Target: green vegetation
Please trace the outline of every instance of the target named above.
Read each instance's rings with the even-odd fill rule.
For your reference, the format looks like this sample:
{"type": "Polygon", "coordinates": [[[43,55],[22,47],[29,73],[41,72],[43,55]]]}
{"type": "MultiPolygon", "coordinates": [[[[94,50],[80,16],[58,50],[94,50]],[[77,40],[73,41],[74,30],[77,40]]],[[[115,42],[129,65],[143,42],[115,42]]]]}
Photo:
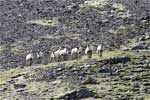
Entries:
{"type": "MultiPolygon", "coordinates": [[[[143,72],[140,72],[140,68],[144,65],[138,64],[138,63],[140,59],[132,59],[131,61],[126,63],[127,65],[126,67],[122,68],[123,70],[124,71],[120,72],[119,76],[111,76],[105,77],[104,75],[100,74],[95,74],[97,75],[96,80],[101,84],[85,84],[84,86],[88,87],[89,89],[93,90],[98,93],[99,96],[107,95],[110,96],[111,94],[112,98],[114,95],[126,95],[126,96],[134,98],[135,97],[139,97],[142,95],[139,95],[135,92],[132,91],[134,86],[134,84],[130,81],[125,80],[129,78],[142,80],[145,79],[149,79],[144,73],[148,72],[150,70],[146,69],[145,68],[143,72]],[[101,88],[105,88],[104,90],[101,88]],[[113,81],[116,80],[118,81],[113,81]]],[[[134,51],[120,51],[116,50],[114,51],[106,51],[103,53],[103,57],[100,58],[97,54],[93,54],[93,55],[92,59],[87,58],[87,56],[86,55],[81,58],[78,60],[74,60],[59,62],[50,63],[46,65],[40,65],[42,64],[31,66],[32,67],[18,68],[14,69],[0,73],[0,82],[1,84],[13,77],[19,74],[28,73],[32,73],[36,71],[34,70],[40,69],[38,68],[45,70],[58,65],[59,64],[64,64],[66,68],[67,67],[78,67],[82,65],[87,64],[93,63],[93,65],[90,67],[93,67],[92,71],[97,72],[97,70],[95,71],[97,64],[94,63],[93,62],[99,61],[107,59],[114,57],[118,57],[127,56],[131,58],[138,58],[146,52],[142,52],[142,51],[138,53],[134,51]]],[[[40,82],[26,82],[27,86],[25,89],[29,92],[38,88],[44,89],[48,89],[50,85],[52,90],[51,93],[48,95],[50,95],[55,99],[59,98],[64,95],[64,94],[69,92],[69,93],[74,89],[79,86],[77,86],[73,84],[68,82],[69,83],[61,82],[60,80],[56,80],[49,83],[45,82],[46,81],[40,82]],[[59,90],[58,88],[59,86],[59,90]]],[[[148,100],[149,96],[150,95],[143,95],[144,98],[145,96],[145,100],[148,100]]],[[[86,99],[81,99],[84,100],[91,100],[94,98],[88,98],[86,99]]],[[[44,98],[48,98],[47,94],[44,98]]],[[[118,98],[113,98],[116,100],[118,100],[118,98]]],[[[99,99],[94,99],[97,100],[101,100],[99,99]]]]}
{"type": "Polygon", "coordinates": [[[71,34],[67,33],[65,34],[60,36],[50,35],[49,34],[45,36],[41,36],[40,38],[55,39],[67,38],[76,39],[74,38],[79,38],[81,34],[71,34]]]}
{"type": "Polygon", "coordinates": [[[0,52],[5,48],[2,46],[0,46],[0,52]]]}
{"type": "Polygon", "coordinates": [[[111,6],[114,8],[119,11],[124,11],[126,8],[126,6],[120,3],[115,3],[111,6]]]}
{"type": "Polygon", "coordinates": [[[83,6],[81,7],[87,7],[92,6],[93,7],[102,8],[106,5],[107,5],[109,0],[87,0],[89,1],[85,1],[83,6]]]}
{"type": "Polygon", "coordinates": [[[58,24],[59,23],[58,20],[54,19],[50,20],[51,19],[41,19],[37,20],[34,20],[26,22],[29,24],[36,24],[46,26],[54,26],[58,24]]]}
{"type": "Polygon", "coordinates": [[[13,47],[11,50],[12,53],[15,54],[19,54],[23,52],[24,48],[20,46],[15,46],[17,47],[13,47]]]}
{"type": "Polygon", "coordinates": [[[93,54],[93,55],[92,59],[88,59],[86,55],[84,56],[79,60],[74,60],[59,62],[50,63],[46,65],[35,65],[31,67],[19,68],[14,69],[4,72],[0,73],[0,82],[6,81],[7,80],[12,77],[25,72],[33,70],[37,68],[45,68],[43,69],[48,68],[54,66],[56,66],[58,64],[63,64],[67,67],[72,66],[77,66],[82,65],[88,63],[92,61],[97,61],[107,59],[111,57],[122,56],[128,55],[129,56],[133,56],[131,57],[136,56],[138,56],[136,53],[131,51],[132,52],[118,51],[106,51],[103,53],[103,57],[101,59],[97,54],[93,54]]]}
{"type": "Polygon", "coordinates": [[[116,16],[122,18],[126,18],[131,16],[131,14],[129,14],[129,13],[126,6],[120,3],[114,3],[112,6],[112,7],[115,11],[116,12],[116,16]]]}
{"type": "Polygon", "coordinates": [[[129,42],[127,46],[130,48],[135,47],[133,46],[138,46],[138,45],[146,43],[144,44],[147,44],[148,43],[149,45],[150,41],[150,40],[142,41],[130,40],[129,41],[129,42]]]}
{"type": "Polygon", "coordinates": [[[10,78],[22,73],[23,73],[31,69],[32,68],[27,67],[29,68],[18,68],[7,71],[0,73],[0,84],[1,84],[6,81],[10,78]]]}

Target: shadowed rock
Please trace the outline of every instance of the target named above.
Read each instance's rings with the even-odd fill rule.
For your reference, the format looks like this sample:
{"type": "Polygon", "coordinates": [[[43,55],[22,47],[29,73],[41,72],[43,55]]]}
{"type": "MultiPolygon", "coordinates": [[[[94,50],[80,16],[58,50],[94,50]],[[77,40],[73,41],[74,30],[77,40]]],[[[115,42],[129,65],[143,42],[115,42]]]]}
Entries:
{"type": "Polygon", "coordinates": [[[28,85],[24,84],[14,84],[14,87],[15,89],[24,88],[28,85]]]}
{"type": "Polygon", "coordinates": [[[97,94],[95,93],[91,90],[89,90],[89,89],[85,87],[82,87],[78,89],[66,94],[65,95],[61,97],[61,99],[68,100],[77,100],[90,97],[93,97],[97,94]]]}

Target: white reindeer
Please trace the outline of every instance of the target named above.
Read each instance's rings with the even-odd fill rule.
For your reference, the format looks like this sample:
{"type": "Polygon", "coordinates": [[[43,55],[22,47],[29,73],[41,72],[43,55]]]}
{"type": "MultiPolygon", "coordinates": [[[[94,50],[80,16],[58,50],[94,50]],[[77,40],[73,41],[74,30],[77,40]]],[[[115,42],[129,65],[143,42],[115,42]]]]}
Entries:
{"type": "Polygon", "coordinates": [[[61,60],[65,60],[67,55],[68,55],[68,51],[67,48],[62,49],[64,50],[60,50],[60,52],[61,60]]]}
{"type": "Polygon", "coordinates": [[[102,57],[103,49],[102,48],[102,44],[98,45],[96,53],[97,52],[98,53],[100,57],[102,57]]]}
{"type": "Polygon", "coordinates": [[[81,54],[82,56],[83,49],[80,45],[79,50],[79,54],[81,54]]]}
{"type": "Polygon", "coordinates": [[[62,60],[60,59],[61,55],[61,47],[56,51],[55,51],[53,56],[54,58],[53,59],[57,58],[56,59],[57,62],[58,60],[58,62],[62,60]]]}
{"type": "Polygon", "coordinates": [[[87,48],[85,50],[85,54],[88,55],[88,58],[92,58],[92,51],[88,45],[87,48]]]}
{"type": "Polygon", "coordinates": [[[26,62],[27,64],[29,60],[29,64],[31,67],[32,63],[34,57],[32,51],[32,49],[29,53],[29,54],[26,55],[26,62]]]}
{"type": "Polygon", "coordinates": [[[76,55],[79,60],[79,55],[80,51],[79,53],[79,48],[73,48],[71,51],[71,55],[73,59],[75,55],[76,58],[76,55]]]}
{"type": "Polygon", "coordinates": [[[85,54],[87,54],[90,49],[88,45],[85,50],[85,54]]]}
{"type": "Polygon", "coordinates": [[[55,58],[56,58],[55,54],[52,50],[51,56],[50,54],[51,60],[51,62],[55,62],[55,58]]]}
{"type": "Polygon", "coordinates": [[[38,59],[38,63],[41,63],[42,57],[44,57],[44,53],[41,51],[37,53],[36,54],[36,55],[38,59]]]}

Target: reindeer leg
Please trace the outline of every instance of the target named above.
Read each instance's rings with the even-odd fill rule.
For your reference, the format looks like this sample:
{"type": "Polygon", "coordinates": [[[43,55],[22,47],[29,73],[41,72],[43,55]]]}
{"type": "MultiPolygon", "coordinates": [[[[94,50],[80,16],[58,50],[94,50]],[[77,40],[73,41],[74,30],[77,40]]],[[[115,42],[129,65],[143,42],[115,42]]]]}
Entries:
{"type": "Polygon", "coordinates": [[[100,53],[100,57],[102,57],[102,55],[103,51],[101,49],[100,53]]]}
{"type": "Polygon", "coordinates": [[[54,58],[51,58],[51,63],[55,62],[54,61],[54,58]]]}
{"type": "Polygon", "coordinates": [[[32,59],[28,60],[30,61],[29,64],[30,67],[32,64],[32,59]]]}
{"type": "Polygon", "coordinates": [[[101,57],[101,54],[99,50],[98,53],[99,57],[101,57]]]}

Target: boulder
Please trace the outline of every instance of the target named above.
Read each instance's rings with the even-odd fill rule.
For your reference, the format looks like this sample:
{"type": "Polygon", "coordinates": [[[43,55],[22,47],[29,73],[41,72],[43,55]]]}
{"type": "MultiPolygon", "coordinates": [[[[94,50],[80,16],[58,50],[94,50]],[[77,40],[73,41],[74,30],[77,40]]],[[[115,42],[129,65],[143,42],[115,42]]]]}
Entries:
{"type": "Polygon", "coordinates": [[[14,84],[14,87],[15,89],[24,88],[28,85],[24,84],[14,84]]]}
{"type": "Polygon", "coordinates": [[[110,64],[116,64],[121,63],[125,63],[131,60],[129,57],[124,56],[122,57],[114,57],[110,59],[110,64]]]}
{"type": "Polygon", "coordinates": [[[92,77],[88,77],[81,83],[84,84],[97,84],[98,83],[96,79],[92,77]]]}
{"type": "Polygon", "coordinates": [[[94,97],[96,93],[95,93],[91,90],[85,87],[80,87],[80,88],[69,93],[63,94],[65,95],[61,97],[61,99],[68,100],[77,100],[85,98],[94,97]]]}
{"type": "Polygon", "coordinates": [[[127,96],[120,95],[122,96],[119,96],[118,100],[129,100],[131,99],[127,96]]]}
{"type": "Polygon", "coordinates": [[[105,65],[101,65],[99,69],[99,72],[102,73],[110,73],[111,72],[111,68],[109,66],[105,65]]]}
{"type": "Polygon", "coordinates": [[[145,44],[139,44],[139,45],[132,47],[131,50],[139,50],[144,49],[148,50],[149,45],[145,44]]]}
{"type": "Polygon", "coordinates": [[[132,100],[144,100],[144,97],[134,97],[134,99],[132,100]]]}
{"type": "Polygon", "coordinates": [[[125,51],[131,50],[126,46],[122,46],[121,45],[120,50],[125,51]]]}

